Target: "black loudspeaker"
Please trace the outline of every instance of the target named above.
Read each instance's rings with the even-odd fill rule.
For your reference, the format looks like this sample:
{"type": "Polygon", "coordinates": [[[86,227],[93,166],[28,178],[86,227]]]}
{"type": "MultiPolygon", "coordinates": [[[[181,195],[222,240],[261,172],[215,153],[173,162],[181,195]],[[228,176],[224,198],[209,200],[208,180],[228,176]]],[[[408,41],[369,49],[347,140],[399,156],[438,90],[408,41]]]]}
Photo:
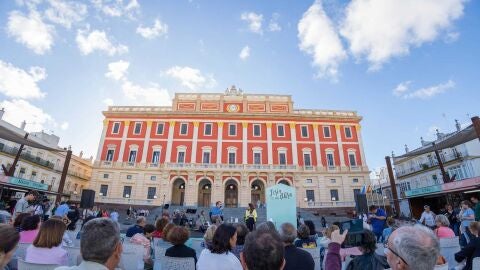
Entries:
{"type": "Polygon", "coordinates": [[[168,208],[169,210],[169,204],[165,204],[163,208],[167,210],[168,208]]]}
{"type": "Polygon", "coordinates": [[[368,205],[367,201],[366,194],[356,194],[355,196],[356,210],[358,214],[364,214],[368,213],[368,205]]]}
{"type": "Polygon", "coordinates": [[[93,208],[94,204],[95,195],[95,191],[93,190],[88,189],[84,189],[82,192],[80,207],[84,209],[89,209],[93,208]]]}

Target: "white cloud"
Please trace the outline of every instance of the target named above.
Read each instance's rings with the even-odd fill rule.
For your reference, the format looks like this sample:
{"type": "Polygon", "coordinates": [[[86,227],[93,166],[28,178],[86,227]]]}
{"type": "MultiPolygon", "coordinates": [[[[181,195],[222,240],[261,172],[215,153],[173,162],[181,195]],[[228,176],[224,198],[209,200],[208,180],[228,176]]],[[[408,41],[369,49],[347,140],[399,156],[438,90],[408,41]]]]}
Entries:
{"type": "Polygon", "coordinates": [[[278,24],[278,20],[280,16],[278,13],[273,13],[272,16],[271,21],[270,19],[269,25],[268,27],[269,31],[273,32],[277,32],[282,30],[281,26],[278,24]]]}
{"type": "Polygon", "coordinates": [[[95,8],[103,13],[108,16],[115,17],[127,16],[128,18],[132,19],[138,14],[140,10],[140,6],[137,0],[124,1],[122,0],[90,0],[95,8]]]}
{"type": "Polygon", "coordinates": [[[113,80],[118,80],[125,79],[125,76],[128,70],[130,63],[126,61],[120,60],[116,62],[112,62],[108,64],[108,72],[104,75],[108,78],[115,79],[113,80]]]}
{"type": "Polygon", "coordinates": [[[216,81],[212,75],[203,75],[200,70],[185,66],[186,67],[174,66],[166,71],[165,74],[181,82],[181,86],[182,85],[192,90],[196,90],[205,87],[210,88],[216,86],[216,81]]]}
{"type": "Polygon", "coordinates": [[[54,43],[54,39],[53,36],[55,32],[54,26],[44,23],[39,13],[33,9],[29,12],[28,16],[18,11],[13,11],[9,13],[7,25],[7,31],[8,35],[14,37],[17,42],[22,44],[36,53],[41,55],[50,50],[54,43]]]}
{"type": "Polygon", "coordinates": [[[245,47],[243,47],[239,55],[239,58],[242,60],[246,60],[250,55],[250,48],[247,44],[245,47]]]}
{"type": "Polygon", "coordinates": [[[156,19],[154,23],[153,27],[143,27],[141,24],[138,28],[137,26],[136,32],[146,39],[153,39],[157,37],[158,36],[162,36],[167,34],[168,30],[168,25],[164,23],[163,23],[158,19],[156,19]]]}
{"type": "Polygon", "coordinates": [[[7,63],[0,60],[0,93],[8,97],[17,98],[22,98],[26,99],[31,98],[40,98],[46,96],[40,89],[36,83],[46,78],[46,72],[43,68],[34,66],[30,68],[30,71],[28,72],[20,68],[14,66],[10,63],[7,63]]]}
{"type": "Polygon", "coordinates": [[[262,34],[262,27],[263,15],[252,12],[245,12],[241,14],[241,20],[246,21],[249,25],[249,30],[254,33],[261,34],[262,34]]]}
{"type": "Polygon", "coordinates": [[[396,88],[393,90],[393,94],[396,96],[401,96],[406,92],[409,90],[409,86],[411,83],[411,81],[406,81],[398,84],[396,88]]]}
{"type": "Polygon", "coordinates": [[[152,83],[145,87],[135,84],[129,81],[125,81],[122,85],[122,89],[125,96],[126,97],[140,104],[145,105],[171,105],[171,99],[169,94],[167,90],[160,87],[158,84],[152,83]]]}
{"type": "Polygon", "coordinates": [[[122,54],[128,52],[128,47],[122,44],[114,45],[109,39],[104,31],[94,30],[89,33],[88,34],[88,30],[78,30],[77,32],[76,41],[79,48],[83,55],[87,55],[95,51],[95,50],[102,51],[106,53],[111,56],[118,54],[122,54]]]}
{"type": "Polygon", "coordinates": [[[393,57],[408,55],[411,47],[418,47],[425,43],[434,41],[443,33],[452,27],[452,22],[462,16],[466,0],[426,0],[422,1],[412,0],[397,1],[393,0],[354,0],[348,4],[340,32],[349,42],[351,53],[358,58],[366,57],[370,65],[371,70],[379,69],[386,62],[393,57]]]}
{"type": "Polygon", "coordinates": [[[69,123],[66,121],[64,121],[60,126],[61,130],[67,130],[69,127],[69,123]]]}
{"type": "Polygon", "coordinates": [[[109,98],[107,98],[103,100],[103,103],[107,106],[113,106],[114,104],[114,103],[113,99],[109,98]]]}
{"type": "Polygon", "coordinates": [[[50,7],[45,10],[45,17],[49,20],[54,23],[59,24],[69,29],[71,28],[72,24],[84,20],[87,14],[87,6],[83,4],[76,2],[65,1],[57,0],[48,0],[50,7]]]}
{"type": "Polygon", "coordinates": [[[333,24],[324,11],[321,1],[316,1],[304,14],[298,24],[298,37],[300,41],[299,47],[300,49],[313,57],[313,61],[312,65],[318,68],[318,77],[329,77],[336,81],[338,74],[338,67],[341,61],[347,58],[347,54],[343,48],[341,41],[335,29],[333,24]]]}
{"type": "Polygon", "coordinates": [[[421,88],[410,93],[403,95],[403,98],[408,99],[418,98],[419,99],[428,99],[445,92],[450,89],[454,88],[455,86],[455,82],[451,80],[448,80],[447,82],[423,88],[421,88]]]}
{"type": "Polygon", "coordinates": [[[31,131],[39,131],[43,129],[48,125],[53,126],[55,125],[55,121],[49,114],[44,112],[42,109],[35,106],[31,104],[27,101],[22,99],[15,99],[11,100],[5,100],[0,103],[0,107],[5,108],[5,113],[3,117],[4,120],[14,125],[19,126],[25,120],[27,124],[26,126],[26,130],[31,131]]]}

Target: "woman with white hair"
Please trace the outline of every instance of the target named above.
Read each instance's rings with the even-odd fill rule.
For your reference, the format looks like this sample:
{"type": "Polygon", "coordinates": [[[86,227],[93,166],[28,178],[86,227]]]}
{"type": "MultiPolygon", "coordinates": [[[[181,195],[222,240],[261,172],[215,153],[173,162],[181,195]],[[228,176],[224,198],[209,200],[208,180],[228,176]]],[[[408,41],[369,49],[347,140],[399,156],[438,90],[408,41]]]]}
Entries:
{"type": "Polygon", "coordinates": [[[450,227],[450,223],[448,219],[445,215],[437,215],[435,218],[435,222],[437,227],[438,228],[434,230],[435,234],[438,238],[451,238],[455,237],[455,233],[453,231],[450,227]]]}

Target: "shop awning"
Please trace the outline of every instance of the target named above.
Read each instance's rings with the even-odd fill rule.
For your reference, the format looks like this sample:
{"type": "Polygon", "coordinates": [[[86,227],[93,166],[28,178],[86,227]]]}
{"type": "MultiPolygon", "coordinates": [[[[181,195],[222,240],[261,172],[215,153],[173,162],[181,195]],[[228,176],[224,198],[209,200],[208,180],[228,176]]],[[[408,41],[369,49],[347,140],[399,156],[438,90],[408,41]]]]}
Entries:
{"type": "MultiPolygon", "coordinates": [[[[31,180],[14,177],[2,176],[0,176],[0,188],[6,187],[20,191],[24,191],[35,190],[41,193],[45,193],[55,195],[61,194],[59,193],[48,190],[48,185],[31,180]]],[[[60,195],[69,197],[71,195],[69,194],[62,194],[60,195]]]]}
{"type": "Polygon", "coordinates": [[[60,148],[55,145],[51,145],[47,144],[38,138],[30,134],[25,140],[25,135],[27,132],[16,127],[6,122],[7,121],[0,120],[0,138],[13,142],[29,146],[36,148],[50,151],[63,152],[68,150],[60,148]]]}

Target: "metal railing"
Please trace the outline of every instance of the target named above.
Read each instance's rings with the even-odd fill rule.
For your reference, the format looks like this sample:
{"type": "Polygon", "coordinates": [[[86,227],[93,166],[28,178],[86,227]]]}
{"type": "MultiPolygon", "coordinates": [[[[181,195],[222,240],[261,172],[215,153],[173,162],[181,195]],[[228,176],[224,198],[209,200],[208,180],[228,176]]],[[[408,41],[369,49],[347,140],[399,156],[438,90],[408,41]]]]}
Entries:
{"type": "Polygon", "coordinates": [[[355,206],[355,202],[353,201],[323,201],[319,202],[308,202],[307,205],[309,207],[353,207],[355,206]]]}
{"type": "MultiPolygon", "coordinates": [[[[433,157],[426,162],[424,163],[416,164],[412,167],[409,167],[402,170],[397,170],[396,172],[396,176],[398,177],[402,177],[407,175],[437,167],[438,165],[438,161],[434,155],[433,157]]],[[[461,152],[457,152],[453,153],[453,152],[448,154],[440,155],[440,157],[443,163],[447,163],[453,161],[458,160],[466,156],[466,153],[461,152]]]]}
{"type": "MultiPolygon", "coordinates": [[[[37,156],[32,155],[27,152],[22,151],[21,155],[20,153],[20,158],[27,161],[52,169],[54,168],[54,163],[51,162],[47,160],[41,158],[37,156]]],[[[15,156],[17,155],[19,148],[13,147],[8,146],[3,144],[0,144],[0,152],[15,156]]]]}

